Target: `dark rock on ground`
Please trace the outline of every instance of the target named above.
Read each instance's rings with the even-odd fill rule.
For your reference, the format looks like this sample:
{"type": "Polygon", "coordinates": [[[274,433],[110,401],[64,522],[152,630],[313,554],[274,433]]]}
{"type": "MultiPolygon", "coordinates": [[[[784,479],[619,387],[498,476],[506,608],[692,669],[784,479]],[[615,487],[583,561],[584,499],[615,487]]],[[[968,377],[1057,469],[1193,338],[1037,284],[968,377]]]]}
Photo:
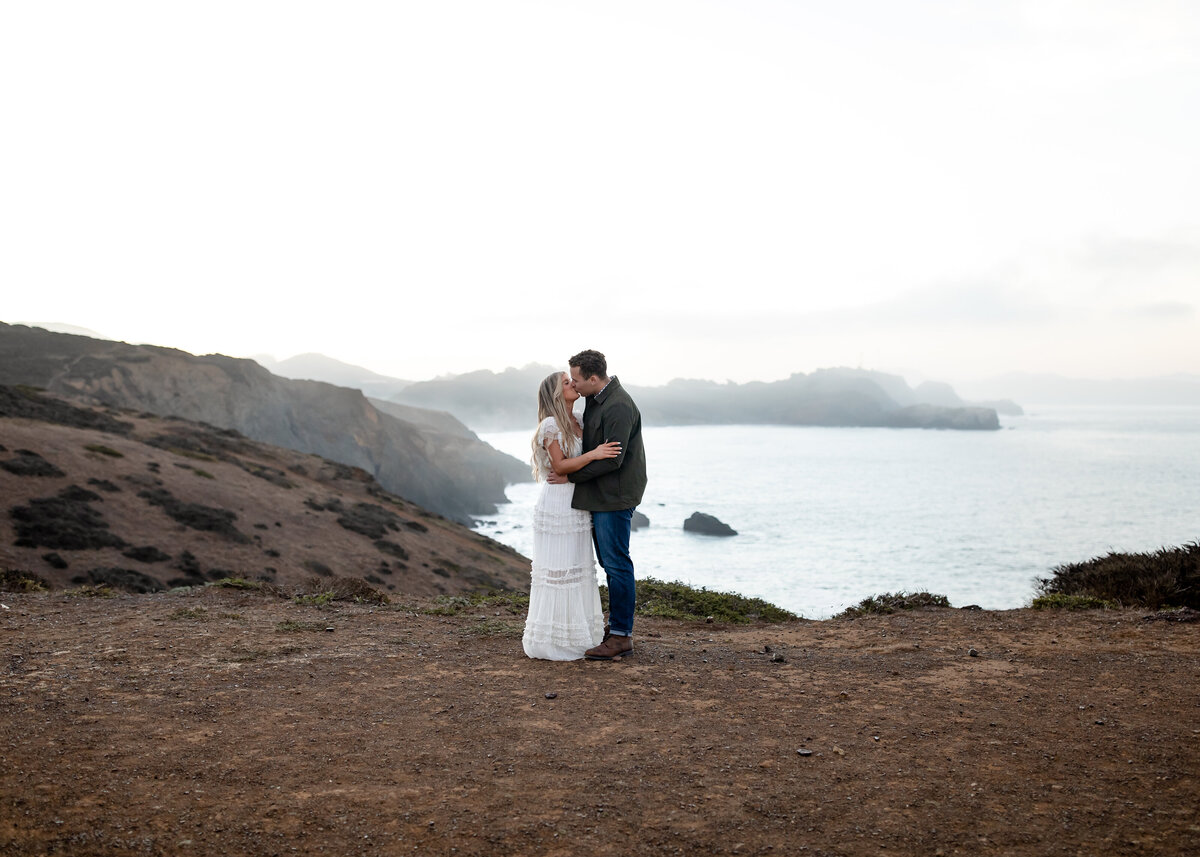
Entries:
{"type": "Polygon", "coordinates": [[[685,531],[708,535],[721,536],[732,536],[737,535],[737,531],[715,517],[701,512],[695,512],[684,522],[683,527],[685,531]]]}
{"type": "Polygon", "coordinates": [[[68,568],[68,563],[62,556],[55,552],[51,552],[43,555],[42,557],[50,566],[56,569],[64,569],[68,568]]]}
{"type": "Polygon", "coordinates": [[[634,509],[631,525],[632,530],[636,530],[650,527],[650,521],[648,517],[642,513],[634,509]]]}

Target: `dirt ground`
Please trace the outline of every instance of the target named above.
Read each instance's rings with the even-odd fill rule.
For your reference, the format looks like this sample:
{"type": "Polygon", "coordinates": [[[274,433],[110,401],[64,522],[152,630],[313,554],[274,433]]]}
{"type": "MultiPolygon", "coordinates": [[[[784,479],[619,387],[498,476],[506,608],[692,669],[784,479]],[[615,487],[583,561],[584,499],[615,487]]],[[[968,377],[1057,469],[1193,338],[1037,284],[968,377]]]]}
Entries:
{"type": "Polygon", "coordinates": [[[418,613],[415,605],[314,607],[252,594],[213,589],[104,599],[0,594],[3,659],[0,669],[0,854],[475,854],[1159,855],[1200,854],[1200,625],[1143,620],[1144,612],[929,611],[860,619],[745,627],[639,620],[636,654],[615,664],[530,662],[520,651],[520,616],[475,610],[448,617],[418,613]]]}

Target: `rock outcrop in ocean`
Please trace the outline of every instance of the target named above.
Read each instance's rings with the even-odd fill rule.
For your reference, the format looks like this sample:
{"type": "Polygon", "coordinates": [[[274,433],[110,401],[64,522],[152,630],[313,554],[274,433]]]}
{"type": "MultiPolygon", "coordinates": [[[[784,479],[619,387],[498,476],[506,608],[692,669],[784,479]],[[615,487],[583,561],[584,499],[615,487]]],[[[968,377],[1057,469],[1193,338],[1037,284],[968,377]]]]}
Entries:
{"type": "Polygon", "coordinates": [[[714,516],[697,511],[684,521],[683,526],[684,531],[705,535],[721,536],[725,537],[737,535],[737,531],[714,516]]]}

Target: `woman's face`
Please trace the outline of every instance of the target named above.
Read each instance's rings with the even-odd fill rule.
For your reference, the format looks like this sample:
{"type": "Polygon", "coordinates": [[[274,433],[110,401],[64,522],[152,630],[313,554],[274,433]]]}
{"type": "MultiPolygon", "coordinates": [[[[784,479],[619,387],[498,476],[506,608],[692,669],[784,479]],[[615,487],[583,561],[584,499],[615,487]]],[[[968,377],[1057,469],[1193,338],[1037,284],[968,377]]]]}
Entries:
{"type": "Polygon", "coordinates": [[[579,393],[575,389],[570,375],[564,372],[562,386],[562,392],[565,402],[569,405],[573,404],[579,397],[579,393]]]}

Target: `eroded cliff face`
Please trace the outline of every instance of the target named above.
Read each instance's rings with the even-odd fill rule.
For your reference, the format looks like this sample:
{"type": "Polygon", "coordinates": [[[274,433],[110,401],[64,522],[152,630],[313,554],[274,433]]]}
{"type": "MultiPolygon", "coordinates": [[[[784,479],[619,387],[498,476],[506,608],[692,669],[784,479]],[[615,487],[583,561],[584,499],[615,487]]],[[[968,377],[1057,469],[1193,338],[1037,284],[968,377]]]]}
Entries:
{"type": "Polygon", "coordinates": [[[172,416],[237,430],[249,438],[361,468],[374,476],[385,489],[449,518],[464,522],[474,515],[490,514],[504,498],[505,484],[529,479],[526,465],[483,444],[463,426],[446,432],[444,415],[434,415],[418,424],[378,411],[360,391],[319,382],[290,380],[274,375],[253,361],[217,355],[195,356],[179,350],[122,343],[54,333],[35,328],[0,324],[0,383],[33,385],[85,402],[144,411],[162,416],[172,416]]]}

